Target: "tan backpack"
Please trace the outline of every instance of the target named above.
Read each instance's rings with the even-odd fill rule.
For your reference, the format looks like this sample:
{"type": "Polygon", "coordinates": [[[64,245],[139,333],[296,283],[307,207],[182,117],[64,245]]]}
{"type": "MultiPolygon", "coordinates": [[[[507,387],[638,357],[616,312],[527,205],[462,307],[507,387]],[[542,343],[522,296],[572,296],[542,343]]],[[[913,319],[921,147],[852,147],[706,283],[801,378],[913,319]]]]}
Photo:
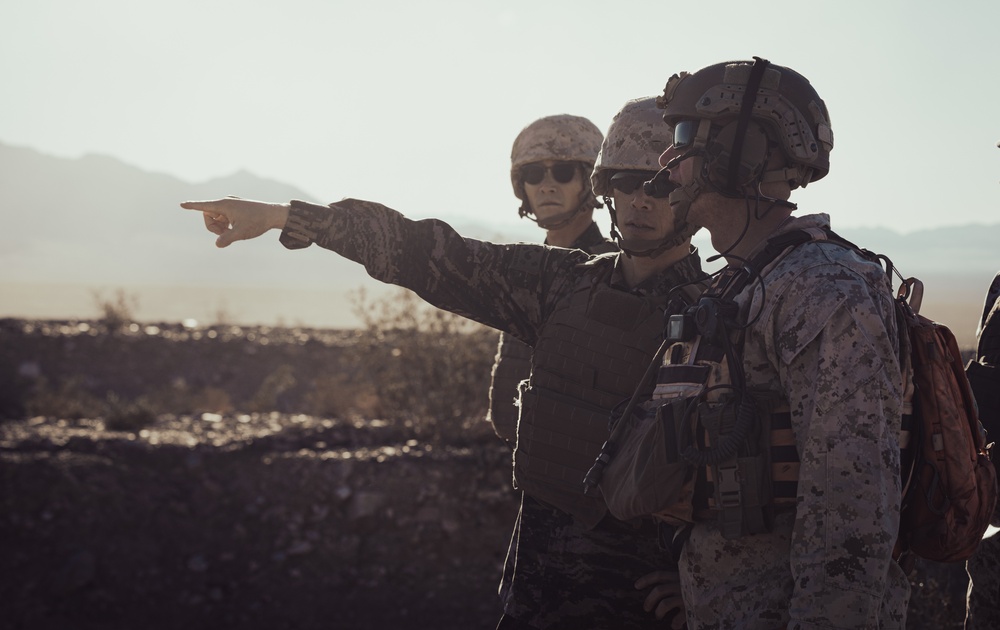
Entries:
{"type": "MultiPolygon", "coordinates": [[[[997,478],[989,453],[985,432],[979,420],[976,404],[954,335],[948,328],[916,313],[901,295],[897,300],[897,313],[901,322],[900,333],[910,344],[908,368],[912,374],[913,402],[910,451],[912,462],[907,470],[902,471],[905,484],[896,554],[897,558],[908,553],[937,562],[955,562],[967,560],[975,551],[989,523],[997,501],[997,478]]],[[[901,287],[901,292],[908,292],[914,285],[912,279],[901,287]]]]}

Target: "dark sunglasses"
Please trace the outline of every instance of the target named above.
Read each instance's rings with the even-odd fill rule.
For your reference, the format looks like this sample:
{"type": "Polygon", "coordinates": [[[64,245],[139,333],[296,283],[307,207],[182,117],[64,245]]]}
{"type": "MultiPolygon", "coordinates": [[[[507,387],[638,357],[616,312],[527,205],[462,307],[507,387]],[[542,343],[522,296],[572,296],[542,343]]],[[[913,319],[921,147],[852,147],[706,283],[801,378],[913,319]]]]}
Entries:
{"type": "Polygon", "coordinates": [[[533,163],[523,166],[520,171],[522,181],[528,184],[537,185],[541,183],[545,176],[546,172],[551,172],[553,179],[560,184],[565,184],[571,182],[575,177],[578,169],[576,163],[572,162],[558,162],[549,167],[541,163],[533,163]]]}
{"type": "Polygon", "coordinates": [[[697,134],[700,122],[699,120],[682,120],[674,125],[673,132],[673,147],[676,149],[683,149],[693,144],[697,134]]]}
{"type": "Polygon", "coordinates": [[[611,177],[609,182],[612,188],[626,194],[632,194],[646,182],[650,180],[656,175],[656,171],[623,171],[615,174],[611,177]]]}

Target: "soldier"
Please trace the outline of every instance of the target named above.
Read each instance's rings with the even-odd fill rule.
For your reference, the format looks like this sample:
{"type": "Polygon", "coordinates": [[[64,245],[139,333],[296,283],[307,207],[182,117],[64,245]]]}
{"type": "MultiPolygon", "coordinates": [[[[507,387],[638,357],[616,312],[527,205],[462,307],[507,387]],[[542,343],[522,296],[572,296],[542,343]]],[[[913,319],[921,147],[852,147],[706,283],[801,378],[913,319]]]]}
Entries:
{"type": "MultiPolygon", "coordinates": [[[[1000,432],[1000,272],[993,280],[985,298],[983,312],[977,331],[978,343],[976,360],[969,363],[967,373],[976,397],[981,420],[987,431],[988,441],[995,441],[1000,432]]],[[[975,554],[967,561],[967,571],[970,579],[967,605],[966,630],[994,629],[1000,627],[1000,536],[995,534],[983,540],[975,554]]],[[[994,514],[993,527],[1000,525],[1000,514],[994,514]]]]}
{"type": "MultiPolygon", "coordinates": [[[[707,229],[728,265],[694,308],[671,319],[668,338],[677,342],[667,350],[654,395],[659,421],[680,431],[673,458],[686,462],[691,475],[658,515],[669,522],[690,524],[678,566],[689,628],[904,628],[909,588],[906,576],[892,557],[900,510],[899,444],[902,392],[893,295],[884,269],[855,250],[823,239],[830,222],[825,213],[792,217],[791,191],[826,176],[833,138],[826,106],[806,78],[791,69],[756,60],[727,62],[671,77],[660,100],[666,122],[673,127],[674,143],[659,159],[664,168],[650,186],[667,176],[677,187],[668,198],[679,219],[707,229]],[[791,236],[816,239],[793,246],[791,236]]],[[[609,505],[615,505],[618,490],[602,485],[609,505]]]]}
{"type": "MultiPolygon", "coordinates": [[[[602,206],[591,191],[589,179],[577,175],[592,172],[603,138],[599,129],[586,118],[569,115],[554,115],[538,119],[523,129],[515,139],[512,147],[510,176],[514,194],[521,202],[519,216],[535,221],[546,233],[544,244],[582,250],[592,254],[608,253],[616,249],[613,243],[604,238],[593,218],[593,210],[602,206]]],[[[529,377],[531,348],[507,333],[501,333],[492,372],[487,419],[493,426],[495,432],[513,448],[516,436],[518,385],[529,377]]]]}
{"type": "Polygon", "coordinates": [[[411,289],[428,302],[506,332],[534,348],[529,385],[523,391],[514,454],[514,482],[524,493],[509,565],[501,590],[505,610],[499,628],[663,627],[658,620],[680,605],[676,584],[659,580],[655,599],[634,584],[636,579],[671,562],[659,549],[652,521],[621,522],[608,514],[602,498],[583,496],[580,481],[606,438],[609,410],[636,388],[660,340],[665,310],[692,302],[705,278],[690,240],[693,228],[676,218],[665,198],[649,197],[640,185],[656,172],[658,153],[669,144],[669,135],[652,98],[627,103],[611,125],[592,177],[593,189],[607,201],[625,252],[591,256],[581,251],[530,244],[497,245],[463,238],[438,220],[411,221],[381,204],[350,199],[324,206],[298,201],[278,205],[237,199],[182,203],[183,208],[203,211],[207,228],[217,235],[220,247],[279,228],[283,245],[294,250],[314,243],[365,265],[372,277],[411,289]]]}

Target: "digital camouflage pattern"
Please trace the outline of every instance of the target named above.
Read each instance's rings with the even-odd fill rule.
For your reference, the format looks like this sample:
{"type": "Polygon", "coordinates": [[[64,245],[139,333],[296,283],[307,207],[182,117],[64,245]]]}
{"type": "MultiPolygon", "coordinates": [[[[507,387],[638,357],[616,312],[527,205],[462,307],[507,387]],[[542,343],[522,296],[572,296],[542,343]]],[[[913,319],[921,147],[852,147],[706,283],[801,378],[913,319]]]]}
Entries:
{"type": "MultiPolygon", "coordinates": [[[[294,201],[280,239],[285,246],[296,250],[314,243],[364,265],[371,277],[413,290],[429,303],[500,330],[531,346],[535,344],[548,318],[567,296],[600,280],[627,291],[618,268],[618,256],[589,257],[585,252],[524,243],[499,245],[463,238],[440,220],[411,221],[381,204],[350,199],[326,207],[294,201]]],[[[664,627],[641,608],[645,594],[633,588],[633,583],[651,568],[662,570],[671,566],[669,559],[655,553],[655,537],[649,532],[633,528],[610,517],[589,531],[574,523],[569,516],[548,508],[536,511],[530,507],[519,512],[501,592],[506,614],[538,627],[558,619],[560,627],[664,627]],[[535,563],[545,561],[544,570],[535,563]]],[[[631,290],[640,295],[662,295],[678,284],[703,278],[697,253],[692,254],[631,290]]]]}
{"type": "MultiPolygon", "coordinates": [[[[970,580],[966,626],[967,630],[992,630],[1000,627],[1000,535],[995,535],[982,541],[977,552],[967,561],[967,569],[970,580]]],[[[983,314],[979,326],[977,360],[986,366],[1000,366],[1000,273],[998,273],[991,284],[984,302],[983,314]]],[[[988,441],[997,441],[998,436],[992,433],[988,436],[988,441]]],[[[994,525],[1000,523],[1000,517],[995,516],[994,525]]]]}
{"type": "MultiPolygon", "coordinates": [[[[487,421],[491,422],[496,433],[513,447],[516,436],[518,409],[516,405],[519,383],[530,376],[531,366],[531,347],[504,333],[501,333],[494,365],[492,369],[487,421]]],[[[594,254],[607,253],[617,249],[614,244],[604,238],[595,222],[591,224],[570,247],[594,254]]]]}
{"type": "MultiPolygon", "coordinates": [[[[689,628],[851,628],[904,628],[909,591],[907,578],[891,557],[899,523],[900,492],[898,435],[900,430],[902,393],[893,297],[883,270],[851,250],[831,243],[808,243],[796,248],[765,271],[762,283],[751,284],[737,299],[749,325],[742,356],[748,387],[776,393],[788,401],[800,464],[796,511],[778,514],[773,532],[724,540],[715,521],[694,525],[678,562],[689,628]]],[[[787,220],[780,231],[829,226],[826,215],[812,215],[787,220]]]]}
{"type": "Polygon", "coordinates": [[[647,97],[628,101],[614,117],[602,144],[591,177],[591,182],[594,193],[599,196],[613,196],[613,191],[609,183],[610,176],[618,171],[660,171],[658,158],[672,143],[671,128],[663,122],[662,110],[657,107],[655,97],[647,97]]]}
{"type": "Polygon", "coordinates": [[[516,137],[512,147],[510,176],[514,192],[518,199],[525,199],[519,172],[521,167],[532,162],[551,160],[582,162],[592,168],[601,146],[603,136],[599,128],[587,118],[565,114],[542,117],[527,126],[516,137]]]}

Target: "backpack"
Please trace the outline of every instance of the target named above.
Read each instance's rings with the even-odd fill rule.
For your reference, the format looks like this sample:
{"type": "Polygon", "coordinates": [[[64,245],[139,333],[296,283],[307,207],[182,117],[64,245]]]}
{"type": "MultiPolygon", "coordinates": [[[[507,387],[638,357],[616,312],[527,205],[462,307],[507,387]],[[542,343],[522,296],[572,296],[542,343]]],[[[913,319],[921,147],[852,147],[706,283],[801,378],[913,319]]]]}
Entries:
{"type": "Polygon", "coordinates": [[[901,466],[904,483],[899,536],[894,554],[899,560],[910,554],[938,562],[957,562],[967,560],[976,550],[990,522],[997,500],[997,479],[984,429],[979,420],[976,404],[955,337],[947,327],[918,314],[919,295],[912,309],[906,295],[920,283],[911,278],[903,282],[896,301],[901,343],[908,342],[908,359],[903,362],[904,377],[912,377],[912,410],[909,466],[901,466]]]}

